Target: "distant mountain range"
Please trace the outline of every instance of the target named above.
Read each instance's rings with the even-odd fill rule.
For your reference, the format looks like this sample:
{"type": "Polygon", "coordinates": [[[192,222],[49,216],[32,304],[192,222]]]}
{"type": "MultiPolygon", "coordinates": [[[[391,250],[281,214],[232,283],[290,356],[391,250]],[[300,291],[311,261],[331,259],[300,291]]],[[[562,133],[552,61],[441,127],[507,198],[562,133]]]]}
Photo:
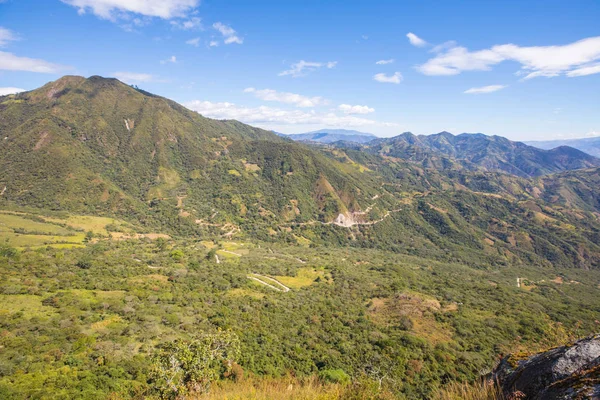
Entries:
{"type": "Polygon", "coordinates": [[[514,142],[499,136],[489,136],[479,133],[454,135],[448,132],[443,132],[432,135],[417,135],[407,132],[393,138],[379,138],[363,146],[366,150],[387,157],[393,157],[418,163],[424,167],[439,169],[439,170],[465,168],[473,170],[478,169],[494,172],[502,172],[524,177],[534,177],[569,170],[596,167],[600,166],[600,159],[568,146],[562,146],[549,150],[544,150],[519,142],[514,142]]]}
{"type": "Polygon", "coordinates": [[[367,143],[377,138],[378,137],[370,133],[366,133],[353,130],[337,129],[324,129],[305,133],[296,134],[282,135],[296,141],[307,141],[321,143],[327,143],[325,144],[341,141],[360,143],[367,143]]]}
{"type": "Polygon", "coordinates": [[[542,149],[553,149],[560,146],[569,146],[577,149],[596,157],[600,157],[600,137],[593,137],[591,138],[572,139],[562,140],[538,141],[533,141],[525,142],[526,144],[542,149]]]}

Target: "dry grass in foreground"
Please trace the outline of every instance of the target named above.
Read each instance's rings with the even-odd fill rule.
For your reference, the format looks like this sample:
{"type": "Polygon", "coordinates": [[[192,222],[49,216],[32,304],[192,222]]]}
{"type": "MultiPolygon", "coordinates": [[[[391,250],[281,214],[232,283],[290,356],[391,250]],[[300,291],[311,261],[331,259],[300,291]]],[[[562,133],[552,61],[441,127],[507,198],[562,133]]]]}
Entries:
{"type": "Polygon", "coordinates": [[[487,381],[473,384],[453,382],[445,385],[435,399],[437,400],[508,400],[493,382],[485,380],[487,381]]]}
{"type": "Polygon", "coordinates": [[[212,387],[209,393],[200,396],[195,400],[343,400],[370,400],[391,400],[395,398],[390,393],[381,393],[376,386],[361,384],[352,384],[346,385],[330,383],[323,383],[316,376],[301,380],[293,377],[275,378],[265,378],[251,377],[238,382],[228,381],[223,381],[212,387]]]}

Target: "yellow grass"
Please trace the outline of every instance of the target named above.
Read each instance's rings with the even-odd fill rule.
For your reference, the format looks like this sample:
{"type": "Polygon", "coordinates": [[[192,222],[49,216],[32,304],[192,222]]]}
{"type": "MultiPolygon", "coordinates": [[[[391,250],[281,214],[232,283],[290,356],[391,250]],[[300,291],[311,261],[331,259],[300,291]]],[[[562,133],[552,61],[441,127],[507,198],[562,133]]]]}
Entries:
{"type": "Polygon", "coordinates": [[[343,393],[347,393],[343,386],[334,384],[322,384],[318,379],[313,378],[302,381],[295,378],[282,378],[278,379],[268,378],[253,378],[237,382],[227,381],[221,382],[214,386],[209,393],[195,398],[198,400],[314,400],[340,400],[347,397],[343,393]]]}
{"type": "Polygon", "coordinates": [[[23,229],[27,231],[34,231],[54,234],[58,236],[64,236],[74,233],[58,225],[57,225],[34,221],[17,215],[13,215],[5,213],[0,213],[0,228],[23,229]]]}
{"type": "Polygon", "coordinates": [[[65,219],[49,218],[44,217],[47,221],[63,223],[68,225],[74,228],[86,231],[91,231],[96,234],[108,235],[108,231],[106,230],[106,226],[112,224],[120,226],[129,226],[126,222],[112,218],[92,216],[79,216],[71,216],[65,219]]]}
{"type": "Polygon", "coordinates": [[[0,314],[23,312],[26,318],[45,316],[46,317],[50,317],[56,314],[55,308],[48,306],[44,306],[42,303],[42,297],[33,295],[0,295],[0,314]]]}
{"type": "Polygon", "coordinates": [[[473,384],[461,383],[453,382],[445,386],[433,399],[436,400],[506,400],[506,399],[494,384],[493,382],[485,381],[485,382],[473,384]]]}
{"type": "Polygon", "coordinates": [[[313,268],[307,267],[299,269],[297,274],[295,277],[285,276],[275,276],[274,278],[286,286],[297,289],[304,287],[309,286],[314,283],[315,279],[319,277],[323,280],[325,279],[325,275],[323,270],[317,270],[313,268]]]}

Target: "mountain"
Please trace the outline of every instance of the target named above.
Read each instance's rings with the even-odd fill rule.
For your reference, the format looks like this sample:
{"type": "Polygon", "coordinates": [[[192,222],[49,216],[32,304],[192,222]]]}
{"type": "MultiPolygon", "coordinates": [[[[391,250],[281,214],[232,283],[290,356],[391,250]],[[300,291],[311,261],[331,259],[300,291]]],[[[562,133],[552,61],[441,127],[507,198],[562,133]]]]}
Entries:
{"type": "MultiPolygon", "coordinates": [[[[450,382],[474,382],[504,354],[515,353],[509,368],[530,353],[562,344],[574,333],[582,335],[598,329],[600,250],[600,168],[580,169],[533,177],[512,174],[494,166],[518,154],[533,165],[574,167],[578,152],[567,147],[557,154],[482,135],[420,137],[409,134],[368,143],[304,144],[234,121],[210,120],[172,101],[129,86],[114,79],[68,76],[29,92],[0,98],[0,398],[156,398],[195,397],[194,391],[207,398],[324,398],[317,391],[334,390],[329,398],[434,398],[450,382]]],[[[588,374],[565,374],[565,378],[585,382],[588,374]]],[[[443,398],[475,398],[461,393],[443,398]]]]}
{"type": "Polygon", "coordinates": [[[303,145],[283,139],[273,133],[233,121],[219,121],[206,118],[170,100],[131,87],[117,80],[95,76],[88,78],[67,75],[36,90],[0,98],[0,189],[3,199],[30,206],[90,213],[98,212],[131,215],[149,223],[159,217],[171,226],[186,225],[194,226],[272,220],[310,220],[331,221],[341,213],[360,211],[370,198],[380,193],[378,184],[357,168],[349,168],[303,145]],[[164,212],[156,212],[162,208],[168,209],[171,216],[165,221],[164,212]]]}
{"type": "Polygon", "coordinates": [[[324,129],[305,133],[284,135],[296,141],[308,141],[320,143],[331,143],[339,141],[343,141],[359,143],[367,143],[377,138],[376,136],[370,133],[366,133],[353,130],[337,129],[324,129]]]}
{"type": "Polygon", "coordinates": [[[570,147],[564,146],[549,150],[543,150],[518,142],[514,142],[499,136],[488,136],[480,133],[472,134],[464,133],[456,136],[448,132],[443,132],[432,135],[417,135],[407,132],[395,137],[377,139],[365,145],[365,149],[383,156],[404,159],[421,165],[428,168],[441,169],[453,169],[464,168],[469,170],[482,169],[488,171],[503,172],[522,177],[534,177],[569,170],[596,167],[600,166],[600,160],[581,151],[570,147]]]}
{"type": "Polygon", "coordinates": [[[576,166],[577,150],[566,148],[561,156],[495,137],[441,134],[423,138],[408,134],[389,139],[377,139],[370,145],[308,146],[235,121],[219,121],[206,118],[170,100],[130,87],[113,78],[67,76],[32,91],[0,98],[0,207],[27,207],[81,214],[117,217],[151,231],[190,237],[251,237],[258,240],[319,246],[348,246],[379,249],[471,265],[484,261],[490,265],[527,264],[585,268],[600,268],[598,205],[597,172],[573,171],[573,176],[553,175],[524,180],[522,169],[516,170],[520,176],[496,173],[499,159],[511,159],[518,150],[522,165],[545,163],[543,172],[576,166]],[[552,158],[553,163],[535,155],[539,153],[552,158]]]}
{"type": "Polygon", "coordinates": [[[550,150],[562,146],[568,146],[582,151],[588,154],[596,157],[600,157],[600,137],[591,137],[593,138],[569,139],[561,140],[539,141],[534,141],[524,142],[527,144],[541,149],[545,149],[550,150]]]}

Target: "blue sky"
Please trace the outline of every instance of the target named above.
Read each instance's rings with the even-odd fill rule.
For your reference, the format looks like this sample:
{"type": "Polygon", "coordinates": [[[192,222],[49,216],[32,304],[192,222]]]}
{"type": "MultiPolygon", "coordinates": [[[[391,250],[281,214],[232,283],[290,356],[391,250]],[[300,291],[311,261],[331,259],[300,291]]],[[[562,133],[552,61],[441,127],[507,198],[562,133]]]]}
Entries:
{"type": "Polygon", "coordinates": [[[324,128],[355,129],[390,137],[408,131],[424,135],[445,130],[455,133],[480,132],[521,140],[600,136],[600,0],[492,1],[381,1],[115,0],[0,0],[0,93],[32,89],[66,74],[115,76],[124,81],[175,100],[212,118],[231,118],[288,134],[324,128]]]}

